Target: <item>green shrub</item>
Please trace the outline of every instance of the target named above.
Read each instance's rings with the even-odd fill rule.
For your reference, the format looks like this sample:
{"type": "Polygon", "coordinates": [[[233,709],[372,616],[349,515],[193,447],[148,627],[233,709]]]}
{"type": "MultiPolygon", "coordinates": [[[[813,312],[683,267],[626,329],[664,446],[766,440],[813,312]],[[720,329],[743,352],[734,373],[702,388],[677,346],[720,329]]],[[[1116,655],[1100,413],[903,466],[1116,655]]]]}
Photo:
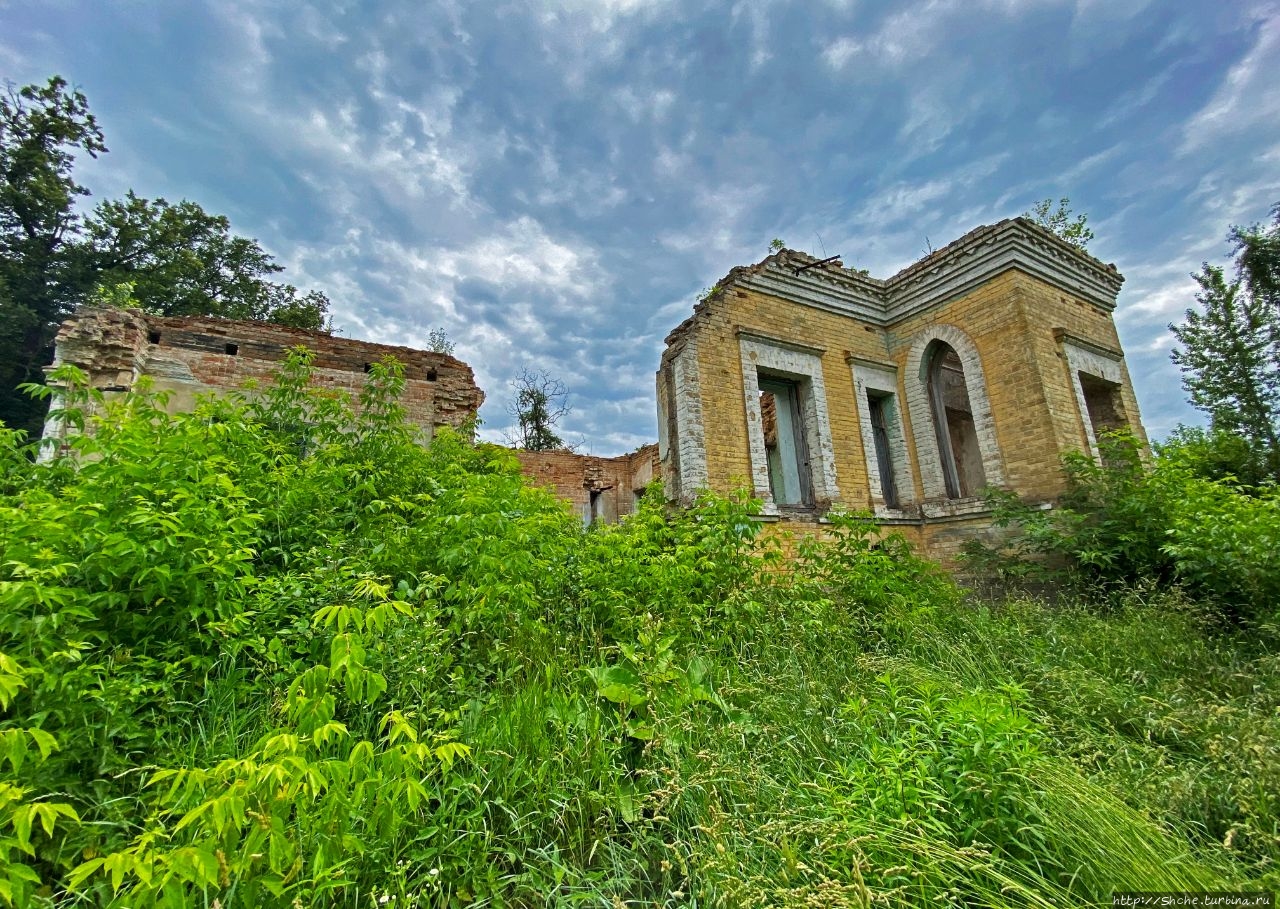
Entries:
{"type": "MultiPolygon", "coordinates": [[[[828,541],[799,544],[792,560],[759,534],[754,501],[710,496],[676,513],[651,496],[622,525],[584,529],[563,503],[526,485],[511,454],[443,429],[424,447],[395,404],[402,378],[393,362],[375,367],[359,405],[309,387],[307,355],[294,352],[275,383],[171,417],[145,392],[107,403],[63,374],[73,456],[38,465],[16,435],[0,433],[0,902],[20,906],[217,906],[840,905],[1042,906],[1104,904],[1112,888],[1201,889],[1265,883],[1280,852],[1274,814],[1277,665],[1267,637],[1210,638],[1191,609],[1044,610],[1030,603],[984,610],[863,515],[833,516],[828,541]]],[[[1239,507],[1214,488],[1184,500],[1191,516],[1239,507]]],[[[1239,597],[1266,596],[1266,572],[1239,579],[1239,597]]],[[[1262,530],[1220,537],[1241,552],[1262,530]]],[[[1086,531],[1102,541],[1113,531],[1102,521],[1086,531]]]]}
{"type": "Polygon", "coordinates": [[[969,546],[968,557],[978,570],[1069,581],[1076,591],[1121,589],[1140,581],[1182,586],[1193,598],[1213,604],[1232,620],[1274,621],[1280,587],[1280,490],[1270,486],[1242,487],[1230,476],[1214,480],[1201,475],[1205,454],[1202,446],[1178,442],[1157,450],[1150,464],[1143,460],[1137,441],[1127,434],[1108,434],[1100,438],[1101,461],[1079,453],[1064,458],[1068,486],[1057,508],[1045,509],[1026,505],[1010,493],[994,492],[989,495],[998,526],[1016,528],[996,552],[980,544],[969,546]]]}

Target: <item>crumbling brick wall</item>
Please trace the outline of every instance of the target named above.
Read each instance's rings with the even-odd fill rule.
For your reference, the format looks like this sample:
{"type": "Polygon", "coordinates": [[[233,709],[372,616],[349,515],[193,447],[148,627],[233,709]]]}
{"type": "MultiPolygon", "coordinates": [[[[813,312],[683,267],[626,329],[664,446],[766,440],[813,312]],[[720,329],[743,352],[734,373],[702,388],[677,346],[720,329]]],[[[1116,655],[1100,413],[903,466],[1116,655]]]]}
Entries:
{"type": "Polygon", "coordinates": [[[657,446],[650,444],[630,454],[609,458],[586,455],[564,450],[546,451],[515,450],[523,472],[534,485],[549,487],[560,497],[568,501],[573,511],[587,524],[598,522],[613,523],[634,512],[639,497],[657,474],[657,446]]]}
{"type": "MultiPolygon", "coordinates": [[[[133,310],[110,308],[84,308],[62,326],[56,339],[55,364],[74,364],[88,375],[90,385],[109,393],[129,390],[142,375],[150,376],[155,390],[169,393],[168,408],[173,412],[191,410],[198,395],[234,390],[251,380],[268,383],[291,348],[304,347],[314,353],[312,382],[317,387],[344,392],[356,400],[371,365],[392,356],[404,366],[405,386],[401,401],[408,419],[422,428],[428,436],[439,426],[462,428],[473,422],[484,397],[468,364],[446,354],[367,342],[267,323],[203,317],[160,317],[133,310]]],[[[48,425],[45,438],[59,436],[62,427],[48,425]]]]}

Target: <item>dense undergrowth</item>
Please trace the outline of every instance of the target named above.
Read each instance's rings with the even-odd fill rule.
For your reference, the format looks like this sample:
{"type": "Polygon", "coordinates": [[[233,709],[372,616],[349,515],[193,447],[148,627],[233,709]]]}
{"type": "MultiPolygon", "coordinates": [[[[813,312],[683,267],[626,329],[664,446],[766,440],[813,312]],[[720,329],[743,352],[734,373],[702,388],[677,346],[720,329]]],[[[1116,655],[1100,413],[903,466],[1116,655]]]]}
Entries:
{"type": "MultiPolygon", "coordinates": [[[[1172,594],[1114,596],[1106,612],[1017,601],[990,608],[967,602],[949,581],[855,516],[838,520],[829,546],[805,545],[783,572],[777,548],[757,538],[749,501],[713,499],[677,514],[648,499],[624,525],[586,530],[548,493],[526,487],[508,453],[442,432],[428,448],[417,445],[394,404],[401,380],[392,363],[375,368],[359,412],[307,389],[306,358],[294,357],[275,388],[167,417],[143,394],[118,400],[68,457],[34,466],[13,434],[0,435],[0,899],[18,906],[1076,906],[1107,903],[1113,889],[1202,890],[1279,884],[1280,676],[1274,627],[1230,633],[1172,594]]],[[[87,396],[70,392],[71,422],[87,396]]]]}

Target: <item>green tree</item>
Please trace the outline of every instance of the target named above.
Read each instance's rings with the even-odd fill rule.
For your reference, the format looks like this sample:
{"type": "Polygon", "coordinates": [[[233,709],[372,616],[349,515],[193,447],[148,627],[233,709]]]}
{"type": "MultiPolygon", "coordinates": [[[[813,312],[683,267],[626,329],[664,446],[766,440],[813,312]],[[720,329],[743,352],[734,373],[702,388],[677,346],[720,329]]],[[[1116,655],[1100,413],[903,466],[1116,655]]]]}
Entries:
{"type": "Polygon", "coordinates": [[[508,435],[508,442],[515,447],[526,450],[542,451],[566,448],[565,441],[553,430],[559,421],[569,413],[566,388],[562,382],[549,376],[545,371],[534,372],[524,368],[518,377],[510,383],[516,395],[508,406],[508,412],[516,421],[516,430],[508,435]]]}
{"type": "Polygon", "coordinates": [[[43,86],[10,87],[0,99],[0,419],[6,426],[38,432],[45,405],[15,391],[20,383],[42,381],[58,325],[99,289],[130,283],[132,297],[147,311],[168,315],[209,315],[270,321],[308,329],[323,329],[329,301],[321,292],[300,293],[294,286],[271,279],[283,270],[255,241],[233,235],[226,217],[208,214],[197,203],[144,199],[131,192],[122,200],[101,203],[87,218],[77,211],[76,201],[90,192],[74,180],[73,167],[77,154],[96,156],[107,151],[103,135],[82,94],[56,75],[43,86]]]}
{"type": "Polygon", "coordinates": [[[1057,209],[1053,210],[1053,199],[1046,199],[1035,204],[1032,209],[1023,215],[1082,251],[1087,251],[1087,245],[1094,237],[1093,231],[1087,227],[1087,215],[1081,214],[1073,218],[1069,199],[1064,197],[1059,200],[1057,209]]]}
{"type": "Polygon", "coordinates": [[[434,352],[452,356],[456,346],[456,342],[448,338],[447,332],[442,326],[431,330],[428,335],[427,345],[427,349],[434,352]]]}
{"type": "Polygon", "coordinates": [[[1229,281],[1224,268],[1204,263],[1201,273],[1192,276],[1201,289],[1196,296],[1201,308],[1187,310],[1184,323],[1169,325],[1180,345],[1171,356],[1183,373],[1183,384],[1193,405],[1208,414],[1213,429],[1242,437],[1257,455],[1267,477],[1280,482],[1280,308],[1276,304],[1276,246],[1280,228],[1280,210],[1275,224],[1268,232],[1256,227],[1245,230],[1234,226],[1230,235],[1236,254],[1236,277],[1229,281]]]}
{"type": "Polygon", "coordinates": [[[82,152],[94,157],[107,150],[101,132],[82,92],[69,90],[64,79],[54,76],[44,87],[31,85],[15,90],[11,84],[0,98],[0,421],[17,428],[31,428],[43,406],[13,392],[18,383],[42,380],[41,368],[49,359],[50,328],[67,316],[91,282],[72,239],[77,235],[81,222],[73,202],[89,192],[71,175],[76,155],[82,152]]]}
{"type": "Polygon", "coordinates": [[[1236,254],[1239,276],[1253,296],[1261,299],[1276,309],[1280,309],[1280,202],[1272,206],[1273,223],[1268,229],[1256,224],[1249,228],[1233,227],[1228,238],[1236,254]]]}
{"type": "Polygon", "coordinates": [[[107,286],[129,281],[133,286],[133,297],[144,310],[163,315],[214,315],[228,318],[274,321],[305,328],[321,329],[329,300],[316,291],[301,297],[294,286],[269,280],[284,269],[253,240],[231,234],[227,217],[207,213],[197,204],[186,200],[173,205],[163,199],[147,200],[129,192],[123,200],[102,202],[85,224],[88,258],[100,283],[107,286]]]}

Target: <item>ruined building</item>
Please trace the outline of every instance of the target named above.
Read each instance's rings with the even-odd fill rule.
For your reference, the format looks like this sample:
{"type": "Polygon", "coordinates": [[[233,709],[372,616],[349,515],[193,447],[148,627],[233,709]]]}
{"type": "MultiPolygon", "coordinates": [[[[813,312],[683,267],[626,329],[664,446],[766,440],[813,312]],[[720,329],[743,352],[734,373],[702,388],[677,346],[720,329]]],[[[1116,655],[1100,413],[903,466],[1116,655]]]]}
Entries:
{"type": "MultiPolygon", "coordinates": [[[[552,486],[586,522],[616,520],[633,511],[637,496],[657,474],[673,503],[689,503],[702,488],[725,494],[745,487],[763,503],[760,520],[815,530],[832,507],[872,510],[881,524],[901,531],[927,556],[948,562],[966,539],[987,533],[991,520],[981,495],[987,486],[1010,490],[1025,498],[1050,502],[1063,491],[1062,454],[1096,450],[1098,433],[1118,427],[1144,435],[1112,316],[1122,279],[1118,272],[1022,217],[979,228],[885,280],[789,249],[732,271],[667,338],[657,378],[659,444],[611,459],[565,452],[517,452],[523,470],[535,483],[552,486]]],[[[389,354],[406,365],[405,409],[429,435],[439,425],[461,426],[474,418],[483,398],[469,366],[444,354],[373,344],[268,324],[207,318],[167,318],[114,309],[88,309],[63,325],[57,340],[57,360],[84,368],[95,388],[126,390],[144,373],[171,395],[170,408],[189,408],[197,393],[233,389],[248,379],[268,379],[288,348],[302,344],[315,351],[315,382],[356,394],[371,363],[389,354]]]]}
{"type": "Polygon", "coordinates": [[[566,499],[574,512],[587,524],[599,522],[614,523],[634,511],[640,497],[658,472],[658,446],[651,443],[630,454],[610,458],[579,454],[571,451],[515,451],[523,472],[535,485],[552,487],[561,498],[566,499]]]}
{"type": "MultiPolygon", "coordinates": [[[[90,386],[108,393],[127,391],[143,374],[151,377],[154,390],[169,393],[168,408],[174,412],[192,409],[197,395],[238,389],[249,379],[268,382],[291,347],[304,346],[314,353],[312,384],[358,396],[372,363],[392,355],[404,365],[405,386],[401,401],[408,419],[430,435],[438,425],[459,428],[473,420],[484,398],[468,365],[446,354],[365,342],[268,323],[204,317],[165,317],[116,308],[86,308],[63,324],[57,336],[54,366],[68,362],[86,372],[90,386]]],[[[52,421],[45,427],[44,438],[61,438],[63,428],[52,421]]]]}
{"type": "Polygon", "coordinates": [[[1124,427],[1143,437],[1142,423],[1112,316],[1122,279],[1118,272],[1022,217],[978,228],[886,280],[786,249],[752,266],[735,268],[667,339],[657,380],[661,472],[672,501],[687,502],[703,487],[723,494],[744,486],[763,502],[762,520],[818,524],[832,506],[873,510],[879,522],[902,532],[926,555],[948,562],[967,538],[984,533],[991,523],[980,493],[990,485],[1033,500],[1051,501],[1063,491],[1062,455],[1070,451],[1093,451],[1099,432],[1124,427]]]}

